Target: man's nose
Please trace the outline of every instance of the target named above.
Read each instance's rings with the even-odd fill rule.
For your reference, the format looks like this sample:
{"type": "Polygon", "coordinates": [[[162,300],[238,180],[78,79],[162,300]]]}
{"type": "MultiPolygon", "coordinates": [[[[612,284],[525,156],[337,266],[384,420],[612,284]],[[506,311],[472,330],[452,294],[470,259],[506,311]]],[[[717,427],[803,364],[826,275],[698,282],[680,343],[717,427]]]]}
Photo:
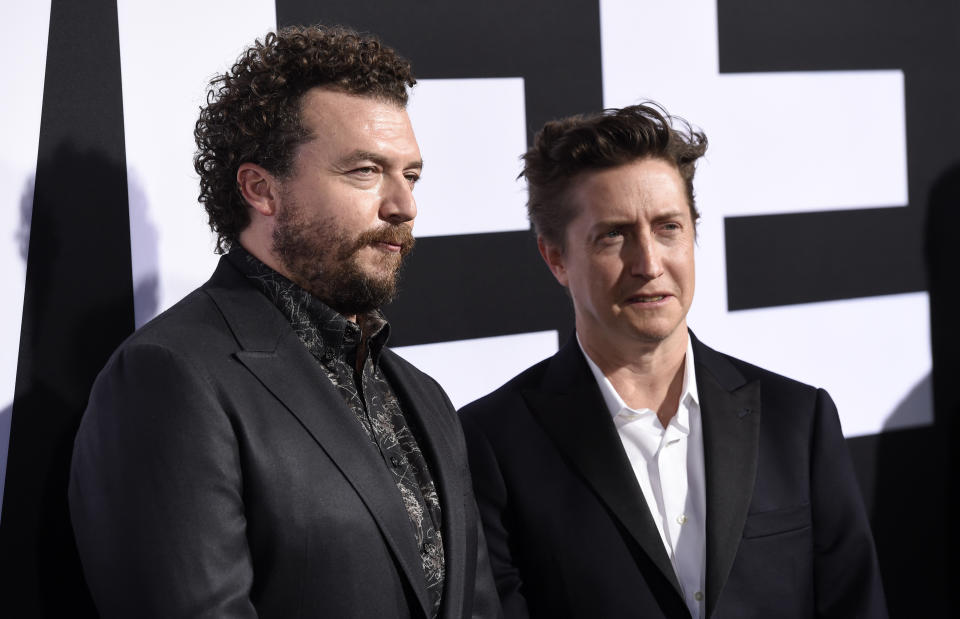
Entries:
{"type": "Polygon", "coordinates": [[[661,249],[650,235],[642,235],[632,249],[630,266],[632,275],[650,280],[655,279],[663,274],[663,265],[661,249]]]}
{"type": "Polygon", "coordinates": [[[413,220],[417,214],[417,209],[410,182],[407,178],[402,175],[398,177],[389,177],[385,184],[382,203],[380,209],[380,218],[391,223],[400,223],[413,220]]]}

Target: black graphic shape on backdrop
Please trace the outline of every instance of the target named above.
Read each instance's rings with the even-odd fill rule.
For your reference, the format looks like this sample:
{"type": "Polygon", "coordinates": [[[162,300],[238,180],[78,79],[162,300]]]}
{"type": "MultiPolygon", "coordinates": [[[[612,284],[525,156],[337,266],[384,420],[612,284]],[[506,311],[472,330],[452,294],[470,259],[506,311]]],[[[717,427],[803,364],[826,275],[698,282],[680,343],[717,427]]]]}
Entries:
{"type": "Polygon", "coordinates": [[[729,311],[737,310],[918,291],[924,289],[921,255],[915,255],[923,239],[902,237],[918,235],[918,209],[896,208],[880,208],[804,213],[727,217],[724,221],[726,245],[726,264],[729,311]],[[899,238],[892,240],[882,238],[882,231],[899,231],[899,238]]]}
{"type": "MultiPolygon", "coordinates": [[[[860,0],[817,0],[801,3],[767,3],[754,0],[718,0],[720,72],[744,72],[903,69],[905,81],[909,207],[901,208],[728,218],[725,225],[729,309],[734,310],[787,304],[919,291],[926,288],[922,256],[924,203],[934,180],[954,161],[960,128],[960,82],[952,78],[960,68],[960,43],[955,31],[960,15],[956,4],[932,1],[867,3],[860,0]]],[[[823,149],[831,148],[831,126],[823,126],[823,149]]],[[[809,101],[820,114],[829,109],[830,101],[809,101]]]]}
{"type": "Polygon", "coordinates": [[[529,231],[438,237],[419,240],[406,265],[399,298],[386,310],[393,324],[401,326],[391,332],[391,345],[407,345],[555,329],[559,331],[561,343],[572,333],[573,316],[571,303],[541,260],[532,235],[529,231]]]}
{"type": "MultiPolygon", "coordinates": [[[[318,3],[311,0],[276,0],[278,26],[318,23],[341,24],[376,33],[412,61],[416,77],[428,79],[523,77],[528,141],[547,120],[602,108],[602,76],[598,1],[553,1],[549,0],[470,2],[429,0],[413,3],[387,3],[375,0],[360,0],[348,3],[318,3]]],[[[386,310],[395,327],[393,345],[415,344],[558,328],[562,340],[573,329],[570,303],[539,258],[530,232],[420,238],[406,270],[401,296],[386,310]]],[[[470,118],[463,118],[461,126],[450,129],[459,133],[462,148],[469,149],[474,128],[470,118]]],[[[475,170],[473,191],[483,191],[484,170],[475,170]]]]}
{"type": "Polygon", "coordinates": [[[115,347],[134,329],[117,15],[116,2],[103,0],[78,3],[68,0],[52,0],[37,167],[28,254],[22,326],[0,536],[0,614],[19,617],[96,617],[83,579],[68,516],[66,492],[73,438],[95,376],[115,347]]]}

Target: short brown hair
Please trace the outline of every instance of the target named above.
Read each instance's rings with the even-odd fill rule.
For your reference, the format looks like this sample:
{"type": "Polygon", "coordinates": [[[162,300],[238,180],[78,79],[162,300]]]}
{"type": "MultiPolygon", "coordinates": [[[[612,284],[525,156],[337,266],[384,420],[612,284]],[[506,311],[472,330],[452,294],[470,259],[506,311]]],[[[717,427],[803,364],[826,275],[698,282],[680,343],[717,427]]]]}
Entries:
{"type": "Polygon", "coordinates": [[[643,158],[659,158],[671,163],[677,168],[684,182],[692,220],[697,221],[699,217],[694,198],[693,181],[696,161],[706,152],[707,139],[704,133],[695,130],[682,118],[670,116],[659,104],[647,102],[619,109],[608,109],[592,115],[580,115],[549,122],[536,134],[533,145],[523,156],[524,168],[521,174],[528,182],[528,215],[536,233],[552,245],[563,248],[566,228],[576,214],[564,195],[580,172],[616,167],[643,158]]]}
{"type": "Polygon", "coordinates": [[[207,95],[207,104],[201,109],[194,133],[198,149],[194,158],[194,167],[200,178],[200,200],[208,214],[210,227],[218,235],[217,251],[221,253],[230,249],[250,220],[247,204],[238,190],[236,175],[241,163],[254,163],[282,178],[290,172],[294,151],[311,136],[301,123],[301,99],[312,88],[321,86],[351,94],[375,98],[405,107],[408,98],[407,89],[416,83],[409,63],[375,37],[342,27],[286,27],[275,33],[271,32],[247,49],[229,71],[212,79],[207,95]]]}

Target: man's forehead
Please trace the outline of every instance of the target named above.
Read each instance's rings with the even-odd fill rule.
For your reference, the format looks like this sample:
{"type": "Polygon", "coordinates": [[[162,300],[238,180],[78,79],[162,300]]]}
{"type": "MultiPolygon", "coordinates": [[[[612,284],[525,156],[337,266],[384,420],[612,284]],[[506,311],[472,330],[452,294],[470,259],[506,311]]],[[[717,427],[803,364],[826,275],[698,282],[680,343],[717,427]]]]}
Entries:
{"type": "Polygon", "coordinates": [[[371,97],[359,96],[323,88],[310,90],[305,96],[301,106],[302,125],[310,133],[302,149],[323,149],[328,157],[338,160],[402,159],[404,165],[420,162],[420,153],[408,115],[403,107],[393,102],[371,97]]]}
{"type": "Polygon", "coordinates": [[[637,161],[616,167],[586,171],[575,177],[561,199],[565,201],[566,208],[571,209],[573,219],[629,223],[640,218],[647,219],[689,216],[689,208],[683,182],[676,168],[668,162],[657,160],[653,165],[639,165],[637,161]]]}
{"type": "Polygon", "coordinates": [[[300,112],[305,125],[312,124],[334,124],[359,126],[377,121],[409,124],[409,118],[404,105],[382,98],[348,93],[341,90],[327,87],[315,87],[306,92],[300,100],[300,112]]]}
{"type": "Polygon", "coordinates": [[[678,169],[670,162],[662,159],[644,158],[616,166],[580,172],[571,181],[565,193],[570,197],[587,200],[648,194],[657,191],[662,194],[667,193],[675,193],[681,196],[685,193],[684,184],[678,169]]]}

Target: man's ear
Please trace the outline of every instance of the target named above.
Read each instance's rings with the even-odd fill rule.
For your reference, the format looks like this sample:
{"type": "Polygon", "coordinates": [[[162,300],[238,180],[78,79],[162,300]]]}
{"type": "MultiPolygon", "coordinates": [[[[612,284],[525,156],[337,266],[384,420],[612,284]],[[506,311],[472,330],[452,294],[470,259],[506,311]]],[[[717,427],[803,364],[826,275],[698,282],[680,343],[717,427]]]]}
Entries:
{"type": "Polygon", "coordinates": [[[247,203],[260,214],[266,216],[272,216],[276,214],[279,195],[279,183],[273,175],[259,165],[247,162],[240,165],[237,172],[237,182],[241,193],[247,203]]]}
{"type": "Polygon", "coordinates": [[[563,249],[546,240],[541,236],[537,236],[537,242],[538,248],[541,255],[550,270],[559,283],[565,287],[568,287],[568,275],[565,266],[565,258],[563,249]]]}

